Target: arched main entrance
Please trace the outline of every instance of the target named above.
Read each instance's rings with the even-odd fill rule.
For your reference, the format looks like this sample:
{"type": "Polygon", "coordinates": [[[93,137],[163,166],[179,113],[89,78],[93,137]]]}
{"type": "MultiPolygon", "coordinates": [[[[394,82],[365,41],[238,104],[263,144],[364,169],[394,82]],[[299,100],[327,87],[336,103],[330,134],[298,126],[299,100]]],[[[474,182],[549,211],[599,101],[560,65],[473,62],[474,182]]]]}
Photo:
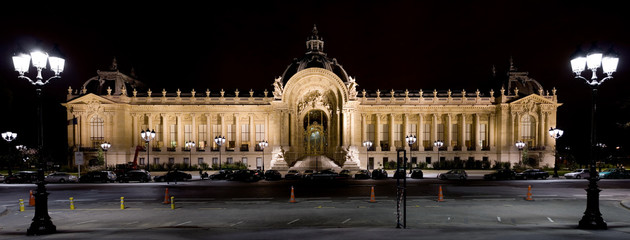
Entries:
{"type": "Polygon", "coordinates": [[[307,156],[325,155],[328,144],[327,138],[328,136],[328,120],[326,114],[321,110],[310,110],[304,117],[303,123],[304,131],[304,151],[307,156]]]}

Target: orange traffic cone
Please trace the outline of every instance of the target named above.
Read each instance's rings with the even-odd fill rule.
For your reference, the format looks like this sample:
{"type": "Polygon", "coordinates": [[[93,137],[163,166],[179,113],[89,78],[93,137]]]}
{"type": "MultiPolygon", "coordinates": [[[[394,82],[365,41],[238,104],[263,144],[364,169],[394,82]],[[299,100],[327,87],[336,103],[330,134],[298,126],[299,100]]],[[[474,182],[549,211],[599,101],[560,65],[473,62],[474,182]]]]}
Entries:
{"type": "Polygon", "coordinates": [[[30,190],[29,205],[30,206],[35,206],[35,198],[33,194],[32,190],[30,190]]]}
{"type": "Polygon", "coordinates": [[[167,204],[171,203],[169,196],[168,189],[169,188],[166,188],[165,193],[164,200],[163,204],[167,204]]]}
{"type": "Polygon", "coordinates": [[[291,192],[290,201],[288,202],[292,203],[296,203],[295,197],[294,194],[294,189],[292,185],[291,187],[291,192]]]}
{"type": "Polygon", "coordinates": [[[370,201],[368,202],[373,203],[377,202],[375,200],[374,186],[371,187],[371,192],[370,201]]]}
{"type": "Polygon", "coordinates": [[[440,202],[444,201],[443,193],[442,188],[442,186],[440,185],[439,189],[438,200],[436,201],[440,202]]]}
{"type": "Polygon", "coordinates": [[[531,190],[531,184],[530,186],[529,184],[528,189],[526,200],[529,201],[533,201],[531,190]]]}

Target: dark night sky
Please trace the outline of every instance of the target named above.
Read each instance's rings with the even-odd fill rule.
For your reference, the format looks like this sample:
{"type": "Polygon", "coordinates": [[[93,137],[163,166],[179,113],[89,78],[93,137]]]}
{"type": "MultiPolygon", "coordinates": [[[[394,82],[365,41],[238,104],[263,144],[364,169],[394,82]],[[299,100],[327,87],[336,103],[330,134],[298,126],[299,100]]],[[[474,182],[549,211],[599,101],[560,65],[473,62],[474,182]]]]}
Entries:
{"type": "Polygon", "coordinates": [[[620,140],[628,132],[615,128],[615,123],[629,121],[626,92],[629,88],[628,70],[630,66],[630,36],[627,29],[630,19],[621,4],[614,1],[475,1],[440,1],[436,3],[421,1],[234,1],[231,5],[210,2],[208,7],[198,3],[134,5],[128,2],[109,2],[100,6],[85,4],[66,6],[48,6],[31,4],[18,13],[17,6],[5,8],[0,17],[0,74],[0,110],[4,113],[0,121],[0,131],[18,131],[20,140],[27,144],[35,143],[35,108],[33,87],[23,80],[17,80],[10,57],[20,48],[29,50],[36,46],[48,51],[56,43],[66,58],[66,67],[61,80],[55,80],[44,88],[46,116],[46,143],[56,148],[65,148],[65,125],[65,109],[58,104],[64,101],[67,87],[78,88],[99,69],[106,69],[114,57],[118,58],[119,69],[127,74],[133,66],[140,81],[147,83],[156,92],[163,89],[173,93],[178,87],[185,93],[194,88],[199,92],[208,88],[214,92],[224,89],[229,92],[238,87],[240,91],[271,89],[274,78],[281,75],[291,60],[304,54],[306,39],[315,23],[325,42],[325,52],[339,61],[350,75],[356,77],[360,89],[376,90],[405,89],[416,91],[421,88],[473,92],[478,88],[486,94],[489,90],[492,65],[503,75],[509,66],[509,58],[513,57],[515,66],[540,82],[545,89],[557,88],[560,102],[565,104],[559,109],[558,128],[565,129],[565,136],[558,144],[581,148],[588,140],[590,105],[590,90],[584,82],[573,78],[568,60],[578,45],[587,50],[593,41],[606,50],[612,45],[622,58],[615,78],[600,87],[599,136],[609,145],[629,144],[620,140]]]}

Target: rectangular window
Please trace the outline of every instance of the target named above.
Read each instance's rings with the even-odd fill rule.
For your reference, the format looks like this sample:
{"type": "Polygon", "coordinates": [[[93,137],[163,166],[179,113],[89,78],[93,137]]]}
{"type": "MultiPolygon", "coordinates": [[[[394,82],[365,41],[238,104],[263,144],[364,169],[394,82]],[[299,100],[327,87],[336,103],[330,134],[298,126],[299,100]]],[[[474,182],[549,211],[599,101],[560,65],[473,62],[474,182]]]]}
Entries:
{"type": "Polygon", "coordinates": [[[236,126],[232,124],[231,125],[227,125],[228,129],[227,128],[226,143],[226,150],[231,150],[233,151],[235,147],[236,135],[236,126]]]}
{"type": "MultiPolygon", "coordinates": [[[[222,136],[221,125],[214,124],[213,126],[212,124],[212,129],[213,135],[211,136],[215,137],[222,136]]],[[[211,143],[213,147],[213,150],[218,150],[219,148],[218,146],[215,141],[214,143],[214,138],[213,138],[211,143]]]]}
{"type": "Polygon", "coordinates": [[[169,164],[174,164],[175,163],[175,159],[173,157],[169,157],[168,160],[169,164]]]}
{"type": "Polygon", "coordinates": [[[432,162],[431,157],[427,157],[426,156],[425,161],[427,164],[431,164],[431,160],[432,162]]]}
{"type": "Polygon", "coordinates": [[[393,140],[396,148],[399,149],[403,148],[405,146],[403,143],[404,136],[403,128],[402,124],[394,124],[394,138],[393,140]]]}
{"type": "Polygon", "coordinates": [[[444,142],[445,141],[444,130],[444,125],[442,124],[437,124],[437,139],[435,140],[439,140],[444,142]]]}
{"type": "Polygon", "coordinates": [[[479,138],[480,136],[479,142],[480,140],[479,144],[481,145],[482,149],[484,149],[488,146],[486,134],[486,124],[480,124],[480,127],[479,132],[480,130],[479,138]]]}
{"type": "Polygon", "coordinates": [[[250,125],[248,124],[242,124],[241,127],[241,132],[240,147],[241,151],[248,151],[249,147],[250,131],[250,125]]]}
{"type": "Polygon", "coordinates": [[[212,160],[212,164],[214,165],[218,165],[219,163],[219,159],[217,157],[213,157],[212,160]]]}
{"type": "Polygon", "coordinates": [[[256,168],[258,169],[262,169],[263,163],[263,158],[261,157],[257,157],[256,160],[256,168]]]}
{"type": "Polygon", "coordinates": [[[145,165],[145,159],[146,158],[142,157],[140,158],[139,159],[139,164],[141,165],[145,165]]]}
{"type": "Polygon", "coordinates": [[[265,140],[265,125],[263,124],[256,124],[255,126],[256,130],[255,135],[255,141],[258,142],[265,140]]]}
{"type": "Polygon", "coordinates": [[[192,125],[184,125],[184,142],[187,142],[192,141],[192,125]]]}
{"type": "Polygon", "coordinates": [[[201,149],[199,150],[205,149],[205,148],[207,144],[207,125],[199,125],[198,128],[198,138],[197,136],[198,141],[197,145],[197,149],[201,149]]]}
{"type": "Polygon", "coordinates": [[[241,161],[247,168],[248,166],[248,161],[247,157],[242,157],[241,161]]]}
{"type": "Polygon", "coordinates": [[[424,128],[422,133],[423,135],[423,145],[425,149],[429,149],[433,146],[431,142],[431,124],[424,124],[424,128]]]}
{"type": "Polygon", "coordinates": [[[160,164],[160,159],[157,157],[156,156],[153,160],[153,164],[157,164],[156,165],[160,164]]]}
{"type": "Polygon", "coordinates": [[[231,157],[227,157],[227,163],[229,164],[233,164],[234,162],[233,163],[233,158],[231,157]]]}
{"type": "Polygon", "coordinates": [[[183,163],[188,166],[190,163],[190,159],[188,157],[184,157],[183,159],[183,163]]]}
{"type": "Polygon", "coordinates": [[[459,146],[459,131],[458,124],[452,124],[451,131],[451,146],[459,146]]]}
{"type": "Polygon", "coordinates": [[[472,124],[466,124],[465,127],[465,134],[464,139],[466,147],[470,149],[471,148],[473,147],[472,140],[472,124]]]}
{"type": "Polygon", "coordinates": [[[170,139],[170,148],[176,148],[177,146],[177,125],[173,124],[174,125],[170,125],[170,139]]]}
{"type": "Polygon", "coordinates": [[[389,149],[389,124],[382,124],[381,126],[380,141],[380,145],[383,151],[388,151],[389,149]]]}
{"type": "Polygon", "coordinates": [[[373,143],[372,147],[368,150],[373,151],[374,151],[375,147],[375,135],[376,137],[375,129],[375,125],[373,124],[367,124],[367,140],[373,143]]]}
{"type": "Polygon", "coordinates": [[[163,140],[162,125],[155,125],[155,128],[153,129],[155,132],[155,137],[153,141],[152,140],[153,146],[153,150],[155,150],[159,151],[161,146],[162,146],[163,140]]]}
{"type": "Polygon", "coordinates": [[[101,143],[104,141],[104,122],[100,117],[96,116],[90,120],[90,139],[92,143],[92,147],[95,148],[99,148],[101,143]]]}
{"type": "Polygon", "coordinates": [[[411,150],[416,151],[418,150],[418,147],[420,143],[417,140],[419,136],[417,134],[417,125],[415,124],[410,124],[409,126],[407,135],[414,136],[416,136],[417,137],[416,142],[412,145],[411,150]]]}
{"type": "Polygon", "coordinates": [[[204,164],[204,158],[203,157],[199,157],[198,160],[198,165],[200,165],[204,164]]]}

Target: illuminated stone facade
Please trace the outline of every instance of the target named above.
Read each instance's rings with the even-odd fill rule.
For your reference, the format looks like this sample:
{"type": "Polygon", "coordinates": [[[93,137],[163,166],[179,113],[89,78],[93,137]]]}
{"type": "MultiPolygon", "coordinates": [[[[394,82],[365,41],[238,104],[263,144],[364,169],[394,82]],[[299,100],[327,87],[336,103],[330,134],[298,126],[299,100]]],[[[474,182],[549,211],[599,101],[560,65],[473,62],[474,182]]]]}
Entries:
{"type": "Polygon", "coordinates": [[[440,161],[487,161],[493,165],[497,162],[519,163],[521,153],[513,144],[521,140],[527,143],[527,156],[542,166],[553,166],[555,140],[548,135],[547,130],[556,126],[557,98],[555,89],[546,91],[525,72],[519,72],[511,65],[507,89],[501,88],[498,92],[421,90],[411,91],[375,91],[357,90],[357,80],[348,76],[337,60],[328,58],[323,51],[324,42],[314,28],[313,35],[307,39],[307,52],[303,58],[294,60],[284,73],[273,82],[274,89],[270,92],[247,92],[215,90],[165,92],[137,92],[133,87],[141,84],[132,77],[120,73],[114,64],[108,71],[101,71],[79,90],[68,89],[67,107],[69,145],[85,153],[87,161],[97,155],[95,150],[102,141],[110,142],[112,146],[106,153],[107,165],[131,162],[137,153],[139,164],[154,163],[218,164],[219,158],[221,163],[242,162],[252,169],[259,168],[285,170],[290,167],[313,168],[313,163],[319,168],[373,169],[383,167],[385,161],[395,161],[398,149],[406,149],[413,163],[426,163],[430,166],[440,161]],[[139,135],[142,129],[153,128],[157,136],[150,144],[150,159],[146,159],[147,151],[136,147],[146,145],[139,135]],[[410,148],[405,142],[406,135],[415,135],[418,141],[410,148]],[[214,142],[215,136],[225,136],[226,143],[220,149],[214,142]],[[263,139],[270,145],[263,151],[257,147],[263,139]],[[432,144],[438,139],[445,144],[440,151],[432,144]],[[184,148],[187,141],[194,141],[197,146],[192,149],[184,148]],[[375,143],[369,150],[362,146],[365,140],[375,143]]]}

